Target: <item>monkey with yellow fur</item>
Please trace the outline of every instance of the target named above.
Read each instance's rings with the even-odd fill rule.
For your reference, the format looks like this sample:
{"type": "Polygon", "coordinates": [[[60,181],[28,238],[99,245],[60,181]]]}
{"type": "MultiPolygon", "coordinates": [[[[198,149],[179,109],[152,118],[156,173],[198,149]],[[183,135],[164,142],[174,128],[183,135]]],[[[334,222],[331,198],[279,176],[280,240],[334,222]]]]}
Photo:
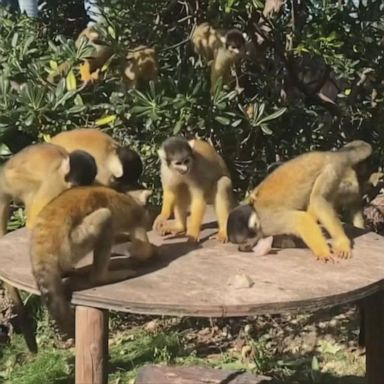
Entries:
{"type": "Polygon", "coordinates": [[[141,194],[134,197],[128,194],[123,194],[106,187],[98,186],[72,188],[64,192],[46,206],[40,213],[32,232],[30,251],[33,273],[39,289],[51,315],[55,320],[63,333],[70,338],[74,338],[74,315],[70,305],[65,287],[61,277],[68,276],[76,282],[76,273],[74,269],[76,263],[93,250],[93,261],[92,268],[88,276],[80,278],[83,284],[85,279],[92,285],[102,285],[126,279],[136,274],[132,269],[118,270],[109,270],[109,264],[111,249],[115,235],[120,232],[126,232],[130,233],[132,243],[130,254],[134,261],[141,263],[146,262],[157,254],[156,247],[149,242],[146,229],[147,213],[143,205],[151,191],[143,190],[141,194]]]}
{"type": "Polygon", "coordinates": [[[299,156],[281,165],[263,180],[254,190],[247,199],[248,205],[251,209],[245,214],[243,208],[239,207],[232,211],[228,219],[228,235],[231,242],[239,242],[238,233],[244,232],[245,226],[254,230],[254,237],[239,246],[239,251],[250,251],[262,237],[286,234],[300,237],[312,251],[318,259],[326,261],[334,258],[318,223],[319,221],[331,236],[333,254],[340,258],[351,258],[351,241],[346,235],[334,207],[335,198],[342,179],[351,167],[369,157],[373,151],[371,145],[361,140],[356,140],[346,145],[337,151],[314,151],[299,156]]]}
{"type": "MultiPolygon", "coordinates": [[[[105,42],[101,39],[101,33],[93,26],[91,26],[86,28],[80,33],[75,42],[75,45],[78,50],[84,40],[93,47],[93,51],[91,55],[83,60],[79,67],[81,79],[85,84],[99,79],[101,69],[113,55],[113,49],[105,42]]],[[[48,83],[54,83],[57,78],[60,77],[66,76],[71,68],[71,62],[66,61],[59,65],[57,69],[52,72],[47,78],[48,83]]]]}
{"type": "Polygon", "coordinates": [[[97,172],[97,168],[94,158],[85,151],[75,151],[71,154],[61,147],[51,144],[45,143],[28,146],[10,158],[2,167],[0,171],[0,217],[1,221],[0,236],[6,234],[10,202],[14,199],[21,202],[25,205],[26,215],[26,226],[32,229],[37,215],[45,205],[64,190],[77,185],[89,185],[93,183],[97,172]]]}
{"type": "Polygon", "coordinates": [[[232,184],[229,172],[224,161],[209,143],[199,140],[188,141],[181,137],[171,137],[164,142],[158,152],[161,163],[161,177],[163,192],[162,210],[154,222],[154,229],[163,234],[171,233],[176,234],[185,232],[189,240],[195,242],[199,240],[199,234],[207,204],[214,203],[219,225],[218,240],[223,242],[227,241],[226,225],[228,216],[233,204],[232,184]],[[173,213],[176,220],[171,224],[167,221],[173,213]],[[188,210],[191,214],[187,224],[188,210]]]}
{"type": "Polygon", "coordinates": [[[128,89],[135,89],[150,81],[157,81],[158,77],[158,63],[155,49],[142,45],[132,50],[129,51],[124,62],[124,66],[122,70],[122,75],[124,83],[127,85],[128,89]]]}
{"type": "Polygon", "coordinates": [[[94,157],[97,167],[96,181],[103,185],[112,187],[119,190],[134,189],[138,184],[138,180],[142,173],[143,165],[139,154],[126,146],[121,145],[107,134],[96,128],[80,128],[73,130],[62,132],[50,139],[50,143],[61,146],[69,152],[77,150],[82,150],[87,152],[94,157]]]}
{"type": "Polygon", "coordinates": [[[206,22],[204,22],[196,27],[191,39],[194,46],[195,52],[209,61],[214,60],[211,64],[211,74],[210,78],[211,86],[211,94],[214,94],[219,80],[221,79],[224,84],[229,84],[231,77],[231,71],[236,64],[245,56],[246,50],[246,42],[242,32],[237,29],[232,29],[225,32],[219,32],[206,22]]]}

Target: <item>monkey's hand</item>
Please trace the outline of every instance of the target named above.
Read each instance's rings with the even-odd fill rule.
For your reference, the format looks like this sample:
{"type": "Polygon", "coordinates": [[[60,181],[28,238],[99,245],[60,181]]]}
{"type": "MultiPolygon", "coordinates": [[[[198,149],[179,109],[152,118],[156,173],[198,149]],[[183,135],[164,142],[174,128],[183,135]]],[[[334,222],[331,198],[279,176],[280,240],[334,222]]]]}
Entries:
{"type": "Polygon", "coordinates": [[[161,234],[163,228],[167,222],[167,220],[168,218],[160,214],[156,217],[156,218],[153,224],[153,229],[159,233],[161,234]]]}
{"type": "Polygon", "coordinates": [[[351,258],[352,254],[351,246],[350,244],[350,240],[347,238],[343,238],[341,239],[335,240],[332,246],[333,252],[338,258],[345,259],[351,258]]]}
{"type": "Polygon", "coordinates": [[[172,223],[166,222],[162,227],[160,231],[161,235],[164,236],[169,234],[174,235],[180,235],[185,233],[185,227],[177,223],[172,223]]]}
{"type": "Polygon", "coordinates": [[[253,246],[254,248],[255,244],[249,242],[245,242],[247,243],[241,244],[239,245],[238,250],[241,252],[252,252],[253,250],[253,246]]]}

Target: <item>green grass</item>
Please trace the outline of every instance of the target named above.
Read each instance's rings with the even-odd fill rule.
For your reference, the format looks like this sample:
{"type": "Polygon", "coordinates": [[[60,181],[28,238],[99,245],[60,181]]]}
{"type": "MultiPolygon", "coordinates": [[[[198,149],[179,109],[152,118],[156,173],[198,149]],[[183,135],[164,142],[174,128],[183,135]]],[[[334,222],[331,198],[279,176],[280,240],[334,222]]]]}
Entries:
{"type": "MultiPolygon", "coordinates": [[[[139,368],[150,363],[173,365],[198,365],[232,370],[245,369],[251,372],[273,376],[279,383],[302,384],[364,384],[364,358],[352,350],[357,345],[354,336],[357,329],[355,310],[351,307],[334,312],[275,317],[265,316],[249,319],[218,320],[161,318],[155,320],[158,327],[147,329],[145,318],[115,314],[111,314],[109,357],[109,383],[118,384],[132,384],[139,368]]],[[[27,351],[23,338],[19,335],[13,335],[11,345],[0,346],[0,383],[19,384],[66,384],[73,383],[74,371],[74,350],[57,349],[58,342],[45,310],[37,309],[39,319],[38,334],[39,351],[38,355],[32,355],[27,351]]],[[[33,307],[39,308],[37,301],[31,300],[29,304],[33,307]]]]}

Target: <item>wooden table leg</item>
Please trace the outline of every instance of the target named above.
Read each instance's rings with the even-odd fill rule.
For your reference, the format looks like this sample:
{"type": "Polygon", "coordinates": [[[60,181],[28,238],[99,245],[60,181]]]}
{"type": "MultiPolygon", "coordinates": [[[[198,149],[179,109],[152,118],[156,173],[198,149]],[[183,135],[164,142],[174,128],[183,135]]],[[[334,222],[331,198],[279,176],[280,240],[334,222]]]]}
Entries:
{"type": "Polygon", "coordinates": [[[7,293],[13,304],[18,320],[21,332],[22,332],[28,348],[31,353],[37,353],[38,349],[36,340],[32,325],[32,322],[28,315],[23,302],[21,298],[19,290],[7,283],[4,283],[7,293]]]}
{"type": "Polygon", "coordinates": [[[382,384],[384,381],[384,292],[382,291],[368,297],[364,301],[364,312],[365,334],[366,356],[366,380],[367,384],[382,384]]]}
{"type": "Polygon", "coordinates": [[[75,384],[107,384],[108,378],[107,370],[108,348],[108,311],[90,307],[76,306],[76,335],[75,374],[75,384]]]}

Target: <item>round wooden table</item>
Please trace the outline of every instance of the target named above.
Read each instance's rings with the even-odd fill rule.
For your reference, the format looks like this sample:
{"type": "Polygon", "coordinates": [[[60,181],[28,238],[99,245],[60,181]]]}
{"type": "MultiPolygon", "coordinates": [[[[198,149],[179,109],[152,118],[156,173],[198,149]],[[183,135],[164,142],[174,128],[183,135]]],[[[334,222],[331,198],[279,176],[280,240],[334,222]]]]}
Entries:
{"type": "MultiPolygon", "coordinates": [[[[279,249],[261,257],[251,253],[239,253],[233,244],[220,244],[207,238],[216,231],[215,224],[207,218],[202,234],[202,244],[194,245],[186,243],[185,238],[161,238],[154,233],[148,233],[152,242],[160,246],[160,256],[157,262],[138,271],[138,276],[119,283],[91,288],[73,293],[72,302],[76,307],[76,383],[107,383],[106,362],[108,354],[108,310],[145,314],[150,314],[219,317],[243,316],[292,311],[313,310],[364,299],[367,384],[380,384],[384,382],[384,298],[384,237],[352,228],[347,232],[354,241],[353,258],[333,264],[318,262],[308,249],[279,249]],[[234,283],[235,275],[246,276],[251,283],[239,286],[234,283]]],[[[0,240],[0,278],[14,287],[33,293],[38,293],[31,271],[29,255],[29,236],[24,228],[8,234],[0,240]]],[[[127,243],[115,247],[113,261],[128,258],[127,243]]],[[[85,264],[91,261],[90,255],[85,264]]]]}

